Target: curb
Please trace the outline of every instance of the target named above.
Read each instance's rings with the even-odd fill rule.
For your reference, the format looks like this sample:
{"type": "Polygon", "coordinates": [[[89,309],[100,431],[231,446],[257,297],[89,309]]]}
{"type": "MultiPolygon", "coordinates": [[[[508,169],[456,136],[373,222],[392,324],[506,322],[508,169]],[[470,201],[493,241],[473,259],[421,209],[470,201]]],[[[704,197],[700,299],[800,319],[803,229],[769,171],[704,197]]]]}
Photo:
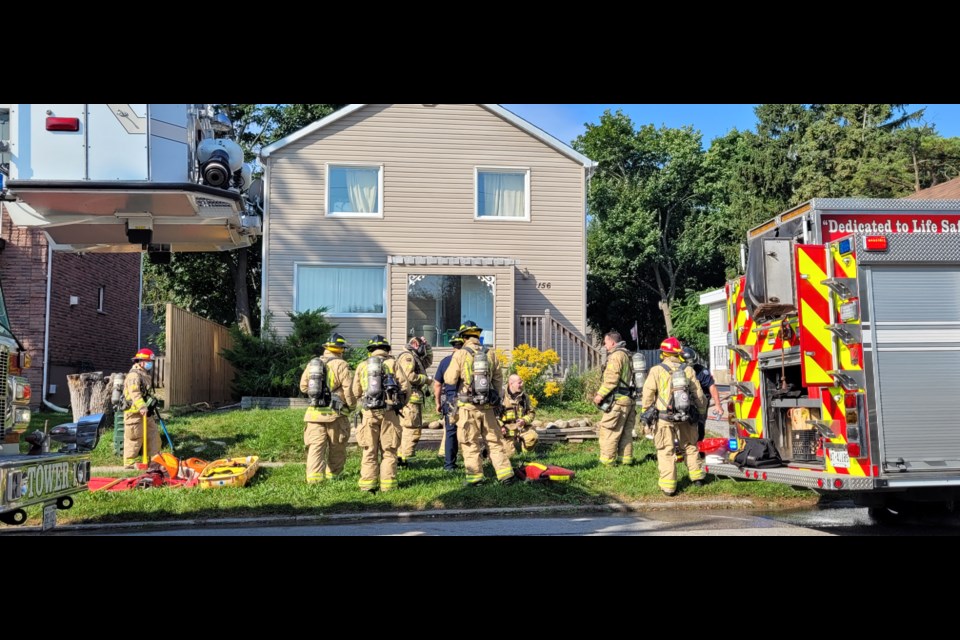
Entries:
{"type": "MultiPolygon", "coordinates": [[[[252,526],[263,524],[278,525],[331,524],[342,522],[391,519],[402,520],[450,517],[469,517],[499,515],[553,514],[587,512],[637,513],[648,511],[713,507],[754,507],[754,502],[748,499],[723,499],[719,500],[706,500],[612,503],[597,505],[561,505],[468,509],[440,509],[416,511],[356,513],[343,513],[326,515],[174,520],[92,524],[68,524],[55,526],[53,532],[84,532],[179,528],[187,527],[252,526]]],[[[43,532],[41,527],[0,527],[0,536],[7,534],[34,534],[43,532]]]]}

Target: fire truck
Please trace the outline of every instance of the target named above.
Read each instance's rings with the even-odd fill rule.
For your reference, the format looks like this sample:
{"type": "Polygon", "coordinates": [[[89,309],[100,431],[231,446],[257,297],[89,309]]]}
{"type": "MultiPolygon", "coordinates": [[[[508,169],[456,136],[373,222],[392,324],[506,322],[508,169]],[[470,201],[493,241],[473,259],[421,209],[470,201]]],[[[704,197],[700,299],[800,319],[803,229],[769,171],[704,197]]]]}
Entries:
{"type": "MultiPolygon", "coordinates": [[[[53,251],[88,252],[145,252],[153,262],[168,262],[171,252],[228,250],[250,246],[261,232],[262,182],[252,180],[252,167],[244,163],[242,148],[227,136],[232,130],[229,121],[209,104],[0,104],[0,211],[17,226],[41,228],[53,251]]],[[[31,364],[27,350],[15,334],[0,289],[0,521],[17,525],[27,520],[26,507],[43,504],[43,529],[56,525],[56,510],[71,508],[74,494],[85,491],[90,475],[90,453],[95,447],[109,417],[98,413],[49,431],[27,434],[32,392],[24,372],[31,364]],[[62,443],[59,451],[51,451],[50,440],[62,443]]],[[[16,273],[4,273],[3,278],[16,278],[16,273]]]]}
{"type": "Polygon", "coordinates": [[[783,466],[758,469],[726,462],[706,465],[709,474],[810,488],[820,493],[845,493],[877,519],[888,519],[934,506],[951,508],[960,495],[960,430],[953,424],[951,402],[960,392],[960,200],[813,199],[749,230],[744,274],[726,284],[728,328],[727,346],[731,352],[730,449],[752,437],[770,440],[782,458],[783,466]]]}

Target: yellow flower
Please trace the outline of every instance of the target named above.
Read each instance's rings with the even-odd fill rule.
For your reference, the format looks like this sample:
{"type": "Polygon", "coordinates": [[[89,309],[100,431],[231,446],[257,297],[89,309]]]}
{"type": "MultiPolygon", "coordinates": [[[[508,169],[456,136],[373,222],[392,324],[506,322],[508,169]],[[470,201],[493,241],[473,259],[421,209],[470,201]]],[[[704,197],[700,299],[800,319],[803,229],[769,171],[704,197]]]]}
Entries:
{"type": "Polygon", "coordinates": [[[538,405],[538,401],[535,397],[531,395],[529,398],[530,403],[531,407],[535,409],[538,405]]]}
{"type": "Polygon", "coordinates": [[[561,389],[560,385],[555,381],[550,381],[545,384],[544,390],[544,395],[547,397],[551,397],[556,394],[560,393],[561,389]]]}

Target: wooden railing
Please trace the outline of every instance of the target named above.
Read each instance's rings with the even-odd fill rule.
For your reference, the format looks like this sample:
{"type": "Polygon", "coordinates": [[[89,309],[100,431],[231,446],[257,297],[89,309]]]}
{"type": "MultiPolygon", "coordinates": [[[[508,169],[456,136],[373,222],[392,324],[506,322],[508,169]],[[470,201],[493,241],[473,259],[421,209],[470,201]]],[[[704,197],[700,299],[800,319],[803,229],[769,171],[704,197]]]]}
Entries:
{"type": "Polygon", "coordinates": [[[556,372],[557,377],[564,377],[573,367],[582,372],[600,365],[602,361],[602,352],[577,334],[552,317],[549,308],[541,315],[519,315],[517,327],[517,344],[527,344],[543,351],[550,349],[556,351],[560,359],[556,372]]]}

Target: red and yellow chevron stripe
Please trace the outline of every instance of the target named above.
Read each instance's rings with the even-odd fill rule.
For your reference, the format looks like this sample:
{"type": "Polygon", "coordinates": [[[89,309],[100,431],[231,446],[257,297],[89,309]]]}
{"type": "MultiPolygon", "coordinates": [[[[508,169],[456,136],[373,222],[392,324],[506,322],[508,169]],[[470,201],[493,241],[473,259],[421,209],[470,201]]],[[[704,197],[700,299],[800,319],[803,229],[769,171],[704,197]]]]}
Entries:
{"type": "MultiPolygon", "coordinates": [[[[753,383],[754,397],[739,394],[734,390],[734,414],[736,418],[744,420],[754,420],[755,429],[758,435],[762,435],[763,428],[760,377],[757,360],[758,348],[757,344],[758,336],[753,330],[754,326],[753,320],[748,314],[743,296],[746,279],[742,276],[728,284],[728,315],[731,331],[737,344],[753,354],[753,358],[749,360],[734,352],[732,361],[734,381],[753,383]]],[[[738,432],[743,438],[751,435],[738,425],[738,432]]]]}
{"type": "MultiPolygon", "coordinates": [[[[844,370],[862,371],[863,353],[861,344],[846,345],[842,340],[836,340],[839,363],[839,369],[844,370]]],[[[857,275],[856,266],[856,259],[854,254],[840,255],[837,243],[830,243],[830,250],[834,263],[834,272],[837,277],[856,279],[857,275]]],[[[840,305],[848,301],[834,293],[835,308],[839,309],[840,305]]],[[[861,322],[859,318],[846,323],[857,325],[861,322]]]]}
{"type": "Polygon", "coordinates": [[[833,368],[832,357],[833,335],[825,327],[833,322],[830,317],[828,297],[831,293],[829,288],[821,283],[826,277],[826,248],[821,245],[798,245],[796,249],[797,281],[797,293],[799,310],[801,363],[801,377],[804,385],[832,385],[834,381],[832,376],[826,372],[833,368]]]}
{"type": "MultiPolygon", "coordinates": [[[[820,390],[822,403],[821,420],[827,424],[836,437],[830,439],[830,443],[846,445],[846,418],[845,409],[842,402],[838,403],[835,399],[836,395],[843,399],[845,391],[842,387],[821,387],[820,390]]],[[[849,468],[842,468],[834,467],[827,450],[825,454],[825,472],[842,475],[863,476],[871,475],[868,455],[859,459],[851,457],[849,468]]],[[[865,446],[861,449],[865,452],[865,446]]]]}

